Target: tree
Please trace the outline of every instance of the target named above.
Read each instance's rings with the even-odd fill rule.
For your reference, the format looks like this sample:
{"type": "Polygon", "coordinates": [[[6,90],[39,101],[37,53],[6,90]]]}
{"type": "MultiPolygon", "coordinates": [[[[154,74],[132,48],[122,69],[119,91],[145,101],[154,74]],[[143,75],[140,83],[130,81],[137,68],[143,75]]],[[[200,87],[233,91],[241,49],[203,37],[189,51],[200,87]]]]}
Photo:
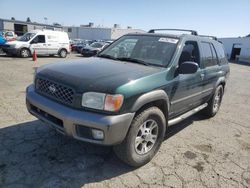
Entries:
{"type": "Polygon", "coordinates": [[[31,22],[30,16],[29,18],[28,16],[26,22],[31,22]]]}
{"type": "Polygon", "coordinates": [[[15,20],[15,18],[13,17],[11,17],[11,20],[15,20]]]}
{"type": "Polygon", "coordinates": [[[54,24],[53,22],[53,26],[61,26],[61,24],[55,22],[54,24]]]}
{"type": "Polygon", "coordinates": [[[250,37],[250,34],[249,34],[245,37],[250,37]]]}

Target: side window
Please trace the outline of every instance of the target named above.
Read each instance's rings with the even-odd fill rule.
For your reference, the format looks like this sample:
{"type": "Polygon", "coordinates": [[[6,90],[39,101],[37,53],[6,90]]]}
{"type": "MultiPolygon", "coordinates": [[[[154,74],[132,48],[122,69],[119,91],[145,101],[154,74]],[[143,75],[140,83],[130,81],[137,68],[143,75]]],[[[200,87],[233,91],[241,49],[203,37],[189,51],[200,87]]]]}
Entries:
{"type": "Polygon", "coordinates": [[[213,65],[219,64],[218,63],[218,59],[217,54],[213,45],[214,44],[210,44],[211,50],[212,50],[213,60],[213,65]]]}
{"type": "Polygon", "coordinates": [[[228,63],[227,60],[224,49],[222,44],[219,43],[215,45],[215,48],[218,56],[219,62],[220,64],[224,64],[228,63]]]}
{"type": "Polygon", "coordinates": [[[37,36],[32,40],[36,43],[45,43],[45,35],[39,35],[37,36]]]}
{"type": "Polygon", "coordinates": [[[187,61],[192,61],[198,63],[196,64],[200,64],[200,57],[198,45],[196,41],[186,41],[182,51],[181,55],[179,59],[179,65],[184,62],[187,61]]]}
{"type": "Polygon", "coordinates": [[[213,57],[210,45],[210,43],[205,42],[201,42],[202,52],[203,56],[202,60],[203,58],[203,63],[205,67],[213,66],[214,64],[213,57]]]}

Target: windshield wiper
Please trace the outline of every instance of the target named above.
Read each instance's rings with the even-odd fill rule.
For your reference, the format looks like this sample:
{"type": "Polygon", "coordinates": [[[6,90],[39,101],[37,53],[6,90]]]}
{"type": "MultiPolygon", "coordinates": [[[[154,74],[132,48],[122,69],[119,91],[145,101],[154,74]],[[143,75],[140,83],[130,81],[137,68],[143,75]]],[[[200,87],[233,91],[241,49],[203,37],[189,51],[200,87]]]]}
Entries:
{"type": "Polygon", "coordinates": [[[97,57],[101,57],[114,60],[116,60],[118,59],[113,56],[106,54],[99,54],[101,55],[97,55],[97,57]]]}
{"type": "Polygon", "coordinates": [[[142,60],[132,58],[126,57],[121,57],[116,59],[119,59],[117,60],[124,61],[128,61],[140,64],[144,65],[149,66],[149,63],[146,62],[142,60]]]}

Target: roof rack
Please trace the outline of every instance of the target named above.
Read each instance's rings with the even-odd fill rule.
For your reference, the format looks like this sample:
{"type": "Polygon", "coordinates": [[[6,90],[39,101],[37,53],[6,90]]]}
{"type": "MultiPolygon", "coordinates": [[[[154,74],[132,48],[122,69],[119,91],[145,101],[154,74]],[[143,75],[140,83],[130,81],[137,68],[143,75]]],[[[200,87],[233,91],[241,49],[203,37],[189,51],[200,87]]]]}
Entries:
{"type": "Polygon", "coordinates": [[[217,41],[218,40],[217,37],[208,35],[198,35],[201,37],[206,37],[217,41]]]}
{"type": "Polygon", "coordinates": [[[190,32],[192,36],[193,35],[198,35],[198,32],[194,30],[179,29],[152,29],[147,32],[149,33],[155,33],[155,31],[181,31],[190,32]]]}

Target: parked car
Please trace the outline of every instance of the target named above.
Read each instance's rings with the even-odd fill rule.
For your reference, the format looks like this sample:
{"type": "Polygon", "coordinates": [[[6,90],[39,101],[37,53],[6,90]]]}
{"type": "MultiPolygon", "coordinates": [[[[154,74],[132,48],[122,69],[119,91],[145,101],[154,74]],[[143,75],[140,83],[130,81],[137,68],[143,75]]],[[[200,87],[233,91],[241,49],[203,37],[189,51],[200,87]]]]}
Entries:
{"type": "Polygon", "coordinates": [[[81,54],[86,57],[90,57],[95,55],[107,46],[109,45],[109,43],[103,42],[95,42],[90,45],[82,48],[81,50],[81,54]]]}
{"type": "Polygon", "coordinates": [[[4,36],[7,41],[12,41],[16,40],[17,36],[13,31],[6,31],[5,33],[4,31],[4,36]]]}
{"type": "Polygon", "coordinates": [[[4,53],[3,52],[2,47],[6,42],[6,39],[0,34],[0,54],[4,53]]]}
{"type": "Polygon", "coordinates": [[[78,53],[81,53],[82,48],[89,46],[91,43],[92,45],[92,41],[90,40],[85,40],[83,41],[72,45],[72,51],[74,51],[78,53]]]}
{"type": "Polygon", "coordinates": [[[194,31],[189,34],[178,35],[154,33],[152,29],[149,33],[124,35],[98,54],[98,56],[69,63],[59,63],[46,65],[37,69],[35,76],[34,83],[27,87],[26,98],[27,110],[35,116],[50,125],[61,133],[82,141],[104,145],[113,145],[116,155],[126,163],[132,166],[141,166],[150,161],[159,149],[163,140],[168,127],[177,123],[198,112],[202,113],[209,118],[215,116],[220,108],[229,73],[229,65],[221,43],[207,37],[201,37],[194,31]]]}
{"type": "Polygon", "coordinates": [[[3,46],[3,50],[9,55],[17,55],[23,57],[29,57],[34,51],[35,50],[38,56],[39,55],[58,55],[63,58],[65,58],[70,51],[70,47],[68,34],[65,32],[58,31],[44,30],[33,30],[23,35],[19,40],[8,42],[3,46]]]}

